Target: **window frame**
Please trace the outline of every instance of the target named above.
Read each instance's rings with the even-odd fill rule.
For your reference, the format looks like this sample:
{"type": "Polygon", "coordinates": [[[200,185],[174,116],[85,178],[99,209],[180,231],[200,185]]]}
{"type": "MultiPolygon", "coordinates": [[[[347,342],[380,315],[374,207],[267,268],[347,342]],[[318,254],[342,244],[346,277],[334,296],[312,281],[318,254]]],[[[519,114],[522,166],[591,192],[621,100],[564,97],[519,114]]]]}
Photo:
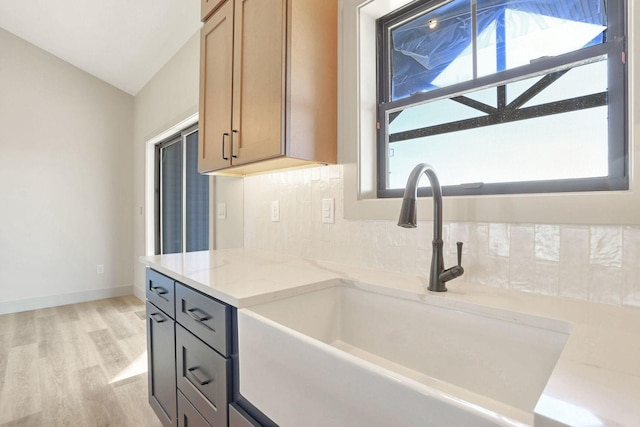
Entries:
{"type": "MultiPolygon", "coordinates": [[[[561,69],[568,69],[607,57],[608,79],[607,103],[609,121],[608,132],[609,176],[603,177],[496,183],[485,183],[479,186],[447,185],[442,187],[443,196],[513,195],[537,193],[567,193],[601,191],[624,191],[629,189],[630,157],[628,102],[628,68],[626,59],[628,30],[627,22],[628,10],[628,0],[607,0],[608,16],[607,40],[603,43],[574,51],[489,75],[475,78],[464,82],[412,95],[395,101],[391,100],[390,79],[388,75],[390,56],[388,41],[391,28],[415,16],[435,10],[444,3],[440,0],[426,0],[418,2],[412,2],[380,18],[376,23],[377,81],[376,137],[377,187],[377,198],[395,198],[403,196],[404,188],[387,189],[388,151],[388,116],[408,107],[463,95],[478,90],[499,87],[515,81],[537,76],[544,76],[561,69]]],[[[431,196],[430,187],[420,187],[418,194],[422,196],[431,196]]],[[[472,0],[470,4],[475,5],[476,1],[472,0]]]]}

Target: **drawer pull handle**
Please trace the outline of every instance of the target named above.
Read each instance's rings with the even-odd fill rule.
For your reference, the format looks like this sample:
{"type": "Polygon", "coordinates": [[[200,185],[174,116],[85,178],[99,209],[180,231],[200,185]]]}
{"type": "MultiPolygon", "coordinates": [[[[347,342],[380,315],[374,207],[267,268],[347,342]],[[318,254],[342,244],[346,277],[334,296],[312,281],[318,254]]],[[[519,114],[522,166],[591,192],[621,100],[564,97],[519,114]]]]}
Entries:
{"type": "Polygon", "coordinates": [[[167,294],[168,292],[169,291],[164,288],[160,287],[155,287],[151,286],[150,290],[155,294],[162,299],[163,299],[168,302],[169,301],[167,297],[166,299],[163,295],[167,294]]]}
{"type": "Polygon", "coordinates": [[[162,323],[167,320],[166,318],[159,313],[154,313],[150,314],[151,319],[158,323],[162,323]]]}
{"type": "Polygon", "coordinates": [[[225,136],[229,136],[229,133],[223,133],[222,140],[222,156],[223,160],[229,160],[229,157],[225,157],[225,136]]]}
{"type": "Polygon", "coordinates": [[[197,308],[186,309],[186,314],[195,321],[199,323],[206,328],[214,332],[216,330],[212,328],[207,324],[205,322],[213,318],[208,314],[197,308]],[[197,314],[201,313],[204,315],[197,314]]]}
{"type": "Polygon", "coordinates": [[[234,134],[238,134],[240,132],[237,130],[232,130],[231,139],[231,155],[233,158],[237,158],[237,155],[235,155],[233,150],[234,144],[234,134]]]}
{"type": "Polygon", "coordinates": [[[196,366],[196,367],[189,368],[188,371],[195,380],[202,386],[206,385],[213,381],[212,379],[207,379],[209,378],[202,379],[197,373],[197,372],[201,372],[200,368],[196,366]]]}

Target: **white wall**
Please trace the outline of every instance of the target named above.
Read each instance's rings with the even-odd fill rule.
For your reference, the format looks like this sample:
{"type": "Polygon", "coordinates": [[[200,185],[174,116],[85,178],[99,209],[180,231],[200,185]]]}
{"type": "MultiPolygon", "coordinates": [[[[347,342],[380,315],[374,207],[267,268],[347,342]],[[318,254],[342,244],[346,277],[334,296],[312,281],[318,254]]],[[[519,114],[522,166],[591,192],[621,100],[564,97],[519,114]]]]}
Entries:
{"type": "MultiPolygon", "coordinates": [[[[153,206],[145,206],[145,148],[148,141],[198,112],[199,96],[199,70],[200,40],[198,31],[135,97],[135,112],[133,153],[134,169],[133,177],[134,201],[133,267],[135,284],[134,293],[143,299],[145,276],[144,266],[137,261],[140,256],[149,255],[145,253],[145,233],[144,214],[146,209],[153,209],[153,206]]],[[[217,177],[212,180],[214,195],[212,202],[223,201],[227,203],[227,219],[218,223],[214,221],[215,244],[218,248],[242,246],[243,242],[243,195],[242,180],[238,179],[217,177]]]]}
{"type": "Polygon", "coordinates": [[[131,187],[133,164],[130,152],[133,124],[133,97],[111,86],[5,31],[0,29],[0,195],[2,202],[0,219],[0,313],[22,310],[130,293],[132,284],[132,218],[130,212],[133,194],[131,187]],[[97,264],[104,264],[104,274],[96,274],[97,264]]]}

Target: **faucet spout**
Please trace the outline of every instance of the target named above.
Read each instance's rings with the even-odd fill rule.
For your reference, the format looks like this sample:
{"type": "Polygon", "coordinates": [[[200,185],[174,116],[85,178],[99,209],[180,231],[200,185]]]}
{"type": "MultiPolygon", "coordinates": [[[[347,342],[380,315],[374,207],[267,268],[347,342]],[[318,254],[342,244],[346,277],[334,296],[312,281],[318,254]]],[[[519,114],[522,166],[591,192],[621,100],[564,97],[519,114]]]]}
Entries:
{"type": "Polygon", "coordinates": [[[429,286],[429,291],[442,292],[447,291],[446,282],[463,274],[464,270],[461,265],[461,257],[462,243],[458,243],[458,265],[446,270],[444,267],[442,229],[443,225],[442,216],[442,205],[443,201],[441,187],[435,171],[429,164],[421,163],[416,166],[410,174],[407,183],[404,194],[402,206],[399,217],[398,226],[406,228],[415,228],[417,225],[417,198],[418,184],[422,175],[425,174],[429,180],[431,185],[433,198],[433,228],[432,257],[429,286]]]}

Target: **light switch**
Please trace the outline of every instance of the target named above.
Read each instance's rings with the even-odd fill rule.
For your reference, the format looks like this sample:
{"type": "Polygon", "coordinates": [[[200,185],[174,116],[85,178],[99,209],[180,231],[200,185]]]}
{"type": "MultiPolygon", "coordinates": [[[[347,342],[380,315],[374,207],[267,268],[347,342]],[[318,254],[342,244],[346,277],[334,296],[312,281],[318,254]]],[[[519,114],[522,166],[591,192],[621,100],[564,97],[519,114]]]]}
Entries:
{"type": "Polygon", "coordinates": [[[329,198],[327,199],[322,199],[322,223],[335,223],[334,204],[334,198],[329,198]]]}
{"type": "Polygon", "coordinates": [[[222,202],[218,202],[220,203],[217,203],[217,219],[221,219],[222,220],[226,219],[226,203],[222,202]]]}

